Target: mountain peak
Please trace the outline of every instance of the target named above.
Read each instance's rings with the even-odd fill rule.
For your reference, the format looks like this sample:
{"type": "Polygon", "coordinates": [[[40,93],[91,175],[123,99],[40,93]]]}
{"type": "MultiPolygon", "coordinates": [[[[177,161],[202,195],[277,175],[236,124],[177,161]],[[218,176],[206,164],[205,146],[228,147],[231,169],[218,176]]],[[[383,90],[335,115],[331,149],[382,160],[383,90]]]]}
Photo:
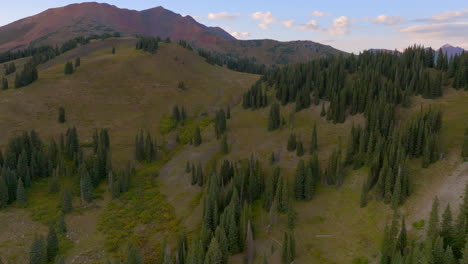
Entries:
{"type": "Polygon", "coordinates": [[[163,7],[159,6],[141,11],[124,9],[106,3],[84,2],[46,10],[39,14],[16,21],[0,28],[0,51],[25,46],[33,42],[45,44],[57,44],[77,36],[119,32],[123,35],[131,36],[138,34],[150,36],[169,37],[175,40],[181,39],[196,43],[202,46],[209,46],[220,41],[236,39],[221,28],[208,27],[199,23],[190,16],[182,16],[163,7]]]}

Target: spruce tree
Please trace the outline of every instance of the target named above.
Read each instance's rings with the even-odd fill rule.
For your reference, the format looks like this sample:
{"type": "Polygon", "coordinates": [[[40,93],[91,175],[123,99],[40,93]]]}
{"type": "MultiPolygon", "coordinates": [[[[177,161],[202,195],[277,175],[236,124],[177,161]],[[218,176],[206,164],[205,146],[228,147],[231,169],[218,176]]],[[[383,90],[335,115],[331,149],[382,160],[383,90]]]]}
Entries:
{"type": "Polygon", "coordinates": [[[29,264],[43,264],[47,263],[47,255],[46,244],[43,236],[35,235],[35,236],[31,245],[29,253],[29,264]]]}
{"type": "Polygon", "coordinates": [[[47,237],[47,260],[50,262],[54,260],[58,253],[59,247],[59,243],[57,235],[55,231],[55,229],[52,225],[48,227],[50,228],[49,229],[47,237]]]}
{"type": "Polygon", "coordinates": [[[210,243],[204,260],[204,264],[222,264],[223,262],[223,256],[217,240],[216,237],[213,237],[210,243]]]}
{"type": "Polygon", "coordinates": [[[198,146],[202,143],[202,139],[200,129],[198,125],[196,128],[194,137],[193,142],[194,146],[198,146]]]}
{"type": "Polygon", "coordinates": [[[427,236],[430,241],[435,241],[439,233],[439,210],[438,212],[439,201],[437,197],[436,196],[433,202],[432,207],[430,214],[427,230],[427,236]]]}
{"type": "Polygon", "coordinates": [[[111,52],[113,54],[117,53],[116,52],[116,49],[113,45],[111,52]]]}
{"type": "Polygon", "coordinates": [[[302,157],[304,155],[304,151],[302,141],[298,140],[296,149],[296,154],[298,157],[302,157]]]}
{"type": "Polygon", "coordinates": [[[292,233],[286,232],[285,231],[284,236],[282,251],[282,256],[281,261],[282,259],[282,264],[289,264],[293,262],[295,258],[295,241],[293,236],[292,233]]]}
{"type": "Polygon", "coordinates": [[[298,163],[296,170],[295,179],[295,196],[296,200],[302,200],[305,198],[304,195],[306,170],[305,167],[303,159],[302,161],[301,159],[298,163]]]}
{"type": "Polygon", "coordinates": [[[309,151],[311,155],[313,153],[318,149],[317,136],[317,130],[315,122],[314,124],[311,137],[310,147],[309,151]]]}
{"type": "Polygon", "coordinates": [[[80,57],[77,57],[75,60],[75,68],[79,67],[81,65],[81,61],[80,57]]]}
{"type": "Polygon", "coordinates": [[[64,188],[62,192],[61,199],[61,208],[63,213],[68,213],[72,211],[73,210],[73,206],[72,202],[73,198],[71,192],[68,188],[64,188]]]}
{"type": "Polygon", "coordinates": [[[69,75],[73,73],[74,72],[73,65],[71,62],[67,62],[65,65],[64,69],[64,73],[65,75],[69,75]]]}
{"type": "Polygon", "coordinates": [[[3,175],[0,175],[0,208],[6,207],[8,205],[9,197],[9,193],[7,185],[3,175]]]}
{"type": "Polygon", "coordinates": [[[268,125],[268,131],[272,131],[277,129],[279,128],[281,124],[280,113],[280,107],[278,103],[275,103],[271,105],[269,114],[268,125]]]}
{"type": "Polygon", "coordinates": [[[92,183],[91,178],[85,165],[86,164],[82,164],[79,169],[80,181],[80,190],[81,198],[83,203],[90,203],[93,199],[93,187],[92,183]]]}
{"type": "Polygon", "coordinates": [[[288,151],[292,151],[296,150],[296,136],[292,133],[291,133],[288,139],[287,145],[287,149],[288,151]]]}
{"type": "Polygon", "coordinates": [[[443,238],[444,242],[444,248],[446,248],[453,245],[453,238],[454,230],[452,224],[452,216],[451,209],[449,204],[448,203],[442,215],[442,221],[440,227],[440,236],[443,238]]]}
{"type": "Polygon", "coordinates": [[[320,114],[321,117],[324,117],[326,114],[325,106],[323,102],[320,114]]]}
{"type": "Polygon", "coordinates": [[[58,121],[60,123],[64,123],[66,122],[65,113],[65,109],[62,107],[59,108],[58,121]]]}

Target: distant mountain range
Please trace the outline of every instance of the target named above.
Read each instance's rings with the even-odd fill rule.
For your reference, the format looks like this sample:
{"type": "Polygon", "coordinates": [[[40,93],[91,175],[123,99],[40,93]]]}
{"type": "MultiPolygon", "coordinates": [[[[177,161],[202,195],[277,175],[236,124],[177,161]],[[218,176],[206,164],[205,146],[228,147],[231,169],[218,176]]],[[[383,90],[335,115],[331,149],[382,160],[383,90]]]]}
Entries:
{"type": "Polygon", "coordinates": [[[464,52],[464,49],[460,47],[456,47],[449,44],[445,44],[439,49],[442,49],[443,52],[447,54],[448,57],[451,57],[455,55],[458,55],[464,52]]]}
{"type": "MultiPolygon", "coordinates": [[[[443,52],[447,54],[448,57],[451,57],[455,55],[458,55],[464,52],[465,51],[466,52],[463,48],[459,47],[456,47],[449,44],[446,44],[440,47],[441,48],[443,52]]],[[[368,51],[373,52],[385,52],[392,53],[396,51],[397,50],[381,49],[368,49],[368,51]]],[[[437,56],[439,49],[435,49],[433,48],[435,51],[437,56]]]]}
{"type": "Polygon", "coordinates": [[[190,16],[182,16],[160,6],[141,11],[122,9],[112,5],[92,2],[73,4],[63,7],[49,9],[39,14],[16,21],[0,28],[0,52],[13,49],[23,48],[30,44],[59,44],[78,36],[118,32],[124,36],[144,35],[165,38],[169,37],[174,40],[185,40],[197,47],[203,48],[238,57],[255,57],[258,63],[269,64],[285,64],[306,61],[321,56],[341,53],[343,52],[329,46],[309,41],[281,42],[270,40],[252,40],[246,41],[238,40],[219,27],[208,27],[198,22],[190,16]]]}

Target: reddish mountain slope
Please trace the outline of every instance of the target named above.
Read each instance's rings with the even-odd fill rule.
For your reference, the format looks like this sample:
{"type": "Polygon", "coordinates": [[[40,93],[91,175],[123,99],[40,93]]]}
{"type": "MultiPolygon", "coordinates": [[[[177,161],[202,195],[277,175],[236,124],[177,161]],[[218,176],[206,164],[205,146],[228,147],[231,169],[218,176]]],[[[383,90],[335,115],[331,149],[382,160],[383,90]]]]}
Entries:
{"type": "Polygon", "coordinates": [[[221,40],[236,40],[230,34],[219,28],[207,27],[197,22],[190,15],[185,17],[160,7],[139,11],[123,9],[111,5],[91,2],[91,3],[72,4],[64,7],[49,9],[37,15],[22,19],[0,28],[0,50],[5,50],[28,44],[31,42],[54,43],[69,39],[75,36],[94,34],[101,34],[107,32],[119,32],[125,35],[137,34],[159,36],[163,38],[170,37],[174,39],[183,39],[196,42],[203,46],[209,46],[221,40]]]}

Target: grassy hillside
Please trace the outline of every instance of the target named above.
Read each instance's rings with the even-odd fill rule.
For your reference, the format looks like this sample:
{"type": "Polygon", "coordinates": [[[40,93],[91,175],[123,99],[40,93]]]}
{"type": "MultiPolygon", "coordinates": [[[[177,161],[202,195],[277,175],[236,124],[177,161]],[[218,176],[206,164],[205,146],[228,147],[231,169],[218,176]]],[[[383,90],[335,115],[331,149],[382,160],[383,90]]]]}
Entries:
{"type": "MultiPolygon", "coordinates": [[[[267,132],[268,108],[257,110],[243,109],[240,103],[241,96],[260,76],[234,72],[220,67],[210,65],[194,53],[173,44],[162,43],[158,53],[153,55],[134,49],[134,38],[98,41],[63,54],[39,67],[39,81],[24,88],[0,91],[0,148],[4,149],[8,137],[23,130],[36,129],[45,140],[56,137],[70,126],[76,126],[83,146],[88,146],[94,128],[109,128],[113,163],[116,168],[133,158],[133,140],[138,130],[142,128],[150,131],[156,136],[162,157],[156,162],[139,164],[129,192],[112,201],[104,183],[95,190],[96,202],[84,207],[79,202],[78,177],[63,178],[60,183],[73,186],[75,195],[75,210],[65,218],[70,230],[66,237],[60,237],[62,247],[61,252],[67,256],[67,263],[103,263],[110,257],[123,256],[123,250],[129,241],[140,247],[148,263],[160,263],[164,241],[175,251],[177,236],[182,230],[192,236],[200,229],[206,188],[190,184],[191,175],[185,172],[186,161],[202,165],[207,176],[215,163],[227,159],[236,161],[254,156],[258,159],[267,177],[271,177],[270,155],[273,151],[280,159],[276,165],[282,168],[282,174],[292,183],[298,160],[309,160],[308,149],[313,125],[317,124],[319,160],[323,170],[329,157],[340,141],[344,146],[352,124],[364,124],[364,118],[361,114],[350,117],[342,124],[333,124],[320,115],[321,105],[308,108],[296,113],[292,104],[280,108],[287,125],[274,132],[267,132]],[[216,140],[213,124],[214,111],[231,105],[231,118],[227,122],[227,135],[230,152],[226,156],[220,153],[220,140],[216,140]],[[172,131],[167,131],[168,116],[174,104],[184,106],[190,116],[185,125],[172,131]],[[183,140],[187,134],[192,134],[197,124],[202,130],[203,143],[199,146],[177,144],[174,139],[178,133],[183,140]],[[295,133],[305,145],[306,153],[302,158],[286,149],[287,138],[291,132],[295,133]],[[72,60],[81,55],[81,65],[73,75],[64,76],[63,69],[66,61],[72,60]],[[67,121],[64,125],[57,122],[59,106],[65,107],[67,121]],[[184,81],[187,90],[177,88],[178,81],[184,81]],[[116,54],[111,54],[111,46],[116,46],[116,54]]],[[[359,208],[361,187],[368,174],[366,166],[356,171],[347,166],[343,186],[319,186],[315,197],[310,201],[293,201],[293,206],[298,215],[296,226],[297,257],[294,263],[351,263],[362,256],[374,264],[378,259],[382,233],[387,217],[393,213],[389,206],[371,197],[367,207],[359,208]]],[[[461,162],[459,155],[463,131],[467,125],[468,107],[468,92],[447,88],[443,97],[432,100],[417,97],[410,108],[397,108],[398,121],[405,120],[422,107],[433,105],[441,106],[444,111],[442,140],[447,147],[443,152],[445,157],[426,169],[421,169],[421,160],[412,160],[411,168],[414,181],[414,193],[401,208],[408,217],[408,226],[425,217],[418,209],[424,207],[448,176],[461,162]]],[[[0,225],[9,227],[7,232],[0,232],[0,255],[19,263],[25,262],[31,239],[36,232],[46,233],[48,221],[57,218],[58,195],[47,194],[47,179],[34,184],[28,191],[29,204],[24,208],[9,207],[0,211],[0,225]]],[[[264,210],[258,201],[253,204],[256,263],[261,263],[262,257],[266,256],[268,263],[280,263],[283,232],[286,228],[286,215],[280,215],[276,225],[269,227],[269,213],[264,210]]],[[[243,254],[231,256],[231,263],[243,263],[243,254]]],[[[268,91],[270,102],[274,100],[272,91],[268,91]]]]}

